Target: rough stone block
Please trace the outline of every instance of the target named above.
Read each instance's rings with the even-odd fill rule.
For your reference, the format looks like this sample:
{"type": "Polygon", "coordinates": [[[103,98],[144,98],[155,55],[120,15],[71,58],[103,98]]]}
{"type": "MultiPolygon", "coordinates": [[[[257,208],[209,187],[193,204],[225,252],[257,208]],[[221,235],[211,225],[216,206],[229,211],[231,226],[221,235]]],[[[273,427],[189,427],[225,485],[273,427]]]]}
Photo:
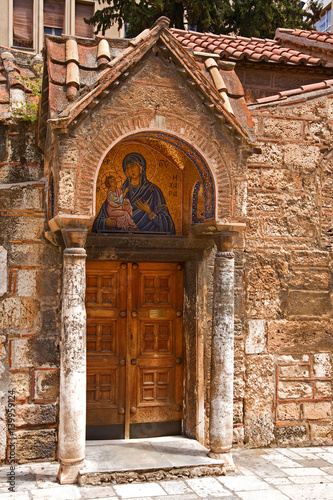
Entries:
{"type": "Polygon", "coordinates": [[[329,314],[331,311],[330,296],[328,292],[322,292],[316,293],[308,291],[290,291],[289,298],[289,302],[288,313],[293,316],[321,316],[329,314]]]}
{"type": "Polygon", "coordinates": [[[260,188],[261,186],[261,172],[259,168],[252,168],[248,170],[248,188],[260,188]]]}
{"type": "Polygon", "coordinates": [[[11,340],[11,368],[14,369],[47,366],[57,365],[58,361],[58,357],[56,347],[56,338],[42,338],[38,339],[20,338],[11,340]]]}
{"type": "Polygon", "coordinates": [[[303,125],[301,120],[291,120],[285,121],[278,118],[265,117],[263,121],[264,126],[264,130],[263,135],[266,137],[271,137],[280,139],[284,138],[291,139],[302,139],[302,125],[303,125]]]}
{"type": "Polygon", "coordinates": [[[17,333],[17,330],[30,333],[38,328],[40,316],[39,313],[39,302],[33,298],[23,297],[22,298],[16,297],[7,297],[2,302],[2,315],[0,315],[0,328],[2,328],[5,333],[17,333]]]}
{"type": "Polygon", "coordinates": [[[309,355],[305,354],[299,354],[301,355],[295,354],[291,354],[289,355],[282,355],[278,357],[278,363],[308,363],[310,359],[309,355]]]}
{"type": "Polygon", "coordinates": [[[319,353],[314,355],[313,358],[314,362],[313,364],[313,368],[314,376],[319,377],[331,378],[332,376],[332,357],[331,353],[327,352],[322,352],[324,353],[319,353]]]}
{"type": "Polygon", "coordinates": [[[64,210],[65,212],[69,210],[75,210],[75,196],[76,174],[76,169],[60,169],[59,189],[58,200],[60,210],[64,210]]]}
{"type": "Polygon", "coordinates": [[[243,401],[234,401],[233,406],[233,421],[234,425],[243,423],[243,401]]]}
{"type": "Polygon", "coordinates": [[[332,414],[332,402],[303,402],[303,414],[305,419],[314,420],[325,420],[331,418],[332,414]]]}
{"type": "Polygon", "coordinates": [[[50,335],[48,334],[54,335],[59,332],[58,325],[58,313],[56,309],[47,309],[43,310],[42,308],[41,312],[42,320],[42,331],[46,333],[44,334],[50,335]]]}
{"type": "Polygon", "coordinates": [[[52,404],[39,405],[35,404],[25,404],[21,405],[16,405],[16,416],[15,423],[17,427],[20,427],[32,425],[36,426],[40,425],[49,424],[56,424],[57,410],[56,405],[52,404]]]}
{"type": "Polygon", "coordinates": [[[279,404],[277,410],[278,408],[278,420],[283,421],[299,421],[300,419],[300,405],[297,403],[287,403],[283,404],[279,404]]]}
{"type": "Polygon", "coordinates": [[[236,359],[234,362],[234,375],[236,376],[240,375],[243,376],[245,371],[245,366],[244,359],[236,359]]]}
{"type": "Polygon", "coordinates": [[[25,399],[29,398],[30,394],[30,384],[31,386],[30,373],[28,372],[13,372],[11,373],[10,374],[12,387],[15,388],[17,398],[20,399],[25,399]]]}
{"type": "Polygon", "coordinates": [[[23,297],[29,297],[36,298],[37,292],[37,274],[35,270],[25,269],[19,269],[17,273],[17,295],[23,297]]]}
{"type": "Polygon", "coordinates": [[[278,397],[281,399],[297,399],[312,398],[313,392],[312,383],[302,382],[283,382],[279,381],[278,386],[278,397]]]}
{"type": "Polygon", "coordinates": [[[283,161],[283,153],[282,148],[278,144],[262,142],[258,145],[260,145],[262,152],[261,154],[255,154],[250,156],[248,160],[249,165],[253,164],[276,165],[282,165],[283,161]]]}
{"type": "Polygon", "coordinates": [[[262,193],[255,191],[249,191],[247,199],[247,209],[249,216],[258,213],[267,213],[272,212],[276,213],[280,208],[282,201],[282,195],[278,193],[262,193]]]}
{"type": "Polygon", "coordinates": [[[282,378],[306,378],[310,376],[309,370],[309,366],[299,365],[290,365],[288,366],[279,366],[279,376],[282,378]]]}
{"type": "Polygon", "coordinates": [[[263,233],[266,238],[279,237],[303,237],[309,239],[313,239],[316,229],[315,220],[310,218],[310,214],[308,215],[303,212],[301,219],[294,214],[284,212],[284,214],[270,217],[265,217],[263,220],[263,233]],[[303,221],[304,216],[305,220],[303,221]]]}
{"type": "Polygon", "coordinates": [[[331,381],[329,382],[317,381],[319,382],[315,382],[315,398],[332,398],[333,390],[331,381]]]}
{"type": "Polygon", "coordinates": [[[323,423],[310,423],[310,435],[312,444],[319,446],[332,446],[333,440],[333,431],[331,423],[327,424],[323,423]]]}
{"type": "Polygon", "coordinates": [[[255,356],[247,357],[246,362],[246,384],[244,408],[245,410],[244,420],[245,426],[245,441],[252,446],[265,446],[271,443],[274,439],[274,429],[273,412],[275,392],[274,373],[274,360],[272,356],[255,356]]]}
{"type": "Polygon", "coordinates": [[[253,354],[260,353],[264,351],[266,347],[266,334],[265,330],[266,320],[258,320],[252,319],[254,320],[249,320],[248,325],[248,333],[245,344],[245,354],[253,354]]]}
{"type": "Polygon", "coordinates": [[[302,169],[303,176],[304,175],[314,172],[321,155],[319,146],[317,146],[306,144],[292,144],[292,143],[284,146],[284,163],[286,167],[291,168],[302,169]]]}
{"type": "Polygon", "coordinates": [[[246,255],[247,260],[246,264],[247,270],[246,280],[247,290],[246,305],[247,313],[250,318],[274,318],[282,313],[281,309],[282,305],[281,290],[287,289],[288,264],[283,254],[266,254],[258,253],[255,255],[252,254],[246,255]]]}
{"type": "MultiPolygon", "coordinates": [[[[262,181],[262,189],[279,190],[285,190],[289,186],[290,188],[290,183],[294,184],[294,180],[286,169],[278,168],[263,168],[261,177],[262,181]]],[[[296,186],[299,187],[301,186],[296,186]]]]}
{"type": "Polygon", "coordinates": [[[242,426],[238,426],[240,427],[234,427],[233,432],[233,444],[236,444],[240,445],[244,443],[244,427],[242,426]]]}
{"type": "Polygon", "coordinates": [[[325,320],[320,321],[316,320],[303,320],[298,321],[278,320],[275,321],[267,320],[268,344],[268,351],[274,353],[280,353],[287,352],[290,356],[290,351],[294,351],[298,354],[311,350],[315,351],[318,349],[333,350],[333,322],[325,320]]]}
{"type": "Polygon", "coordinates": [[[16,240],[39,240],[43,238],[44,232],[44,218],[33,218],[23,217],[24,220],[18,219],[15,221],[15,225],[12,230],[11,237],[16,240]]]}
{"type": "Polygon", "coordinates": [[[244,354],[244,340],[242,339],[235,339],[234,346],[234,355],[235,357],[239,356],[243,356],[244,354]]]}
{"type": "Polygon", "coordinates": [[[48,429],[46,430],[20,430],[15,433],[17,439],[16,444],[16,459],[18,463],[24,463],[29,461],[46,459],[50,460],[54,460],[56,456],[56,431],[53,429],[48,429]]]}
{"type": "Polygon", "coordinates": [[[320,271],[316,269],[309,271],[303,269],[301,270],[294,270],[290,275],[290,282],[289,280],[290,287],[301,289],[310,290],[321,290],[328,289],[330,281],[330,276],[328,271],[320,271]]]}
{"type": "Polygon", "coordinates": [[[291,255],[291,261],[292,267],[296,266],[315,267],[328,267],[328,256],[329,256],[328,252],[316,250],[310,250],[312,251],[304,250],[298,250],[300,251],[294,250],[291,255]]]}
{"type": "Polygon", "coordinates": [[[323,140],[327,140],[330,136],[330,125],[322,121],[318,122],[306,122],[305,133],[305,139],[313,141],[322,142],[323,140]]]}
{"type": "Polygon", "coordinates": [[[302,425],[292,425],[288,426],[277,426],[275,430],[276,437],[278,445],[283,446],[298,446],[307,444],[309,442],[307,430],[306,426],[302,425]]]}
{"type": "Polygon", "coordinates": [[[7,291],[7,250],[2,246],[0,246],[0,296],[4,295],[7,291]]]}
{"type": "Polygon", "coordinates": [[[35,390],[34,399],[47,399],[45,400],[53,399],[55,400],[59,395],[59,374],[58,370],[35,370],[35,390]]]}
{"type": "Polygon", "coordinates": [[[242,376],[238,376],[234,378],[234,391],[233,391],[235,400],[236,399],[240,399],[244,398],[245,384],[244,378],[242,376]]]}

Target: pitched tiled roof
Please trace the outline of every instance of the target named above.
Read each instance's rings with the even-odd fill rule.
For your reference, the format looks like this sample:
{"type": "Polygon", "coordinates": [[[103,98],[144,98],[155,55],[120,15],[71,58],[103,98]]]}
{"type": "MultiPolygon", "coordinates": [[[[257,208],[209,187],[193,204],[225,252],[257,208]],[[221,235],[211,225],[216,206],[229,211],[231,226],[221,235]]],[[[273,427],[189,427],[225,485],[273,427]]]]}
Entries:
{"type": "Polygon", "coordinates": [[[99,101],[112,93],[123,80],[132,73],[134,67],[157,42],[161,48],[161,58],[164,52],[171,54],[180,75],[184,75],[185,80],[195,92],[200,92],[210,110],[218,116],[226,118],[239,135],[248,138],[252,133],[252,121],[245,102],[243,89],[237,76],[233,64],[227,63],[219,67],[214,58],[200,58],[194,59],[168,30],[162,17],[151,29],[146,30],[132,40],[98,38],[91,40],[69,37],[46,37],[46,47],[45,52],[47,73],[45,77],[47,81],[47,92],[43,92],[41,110],[40,137],[44,136],[47,120],[55,127],[65,127],[74,125],[85,116],[99,101]]]}
{"type": "Polygon", "coordinates": [[[33,91],[36,87],[35,83],[41,78],[40,74],[42,65],[42,60],[41,56],[35,56],[31,61],[27,54],[19,51],[0,47],[0,120],[4,120],[9,119],[14,116],[18,117],[26,112],[27,104],[32,104],[38,102],[38,96],[34,95],[33,91]]]}
{"type": "Polygon", "coordinates": [[[332,93],[333,89],[333,79],[329,79],[331,80],[326,80],[312,84],[305,85],[298,88],[293,89],[279,92],[279,93],[274,95],[258,99],[253,103],[249,105],[250,107],[262,104],[272,104],[277,103],[284,100],[312,92],[323,91],[329,89],[332,93]]]}
{"type": "Polygon", "coordinates": [[[220,35],[216,35],[209,33],[201,33],[190,31],[186,31],[175,29],[171,29],[172,33],[183,45],[192,49],[196,53],[203,52],[216,54],[222,59],[226,59],[234,61],[247,60],[254,62],[283,63],[296,66],[297,65],[314,66],[325,65],[325,58],[315,57],[302,51],[286,47],[276,40],[253,38],[247,38],[239,36],[220,35]]]}

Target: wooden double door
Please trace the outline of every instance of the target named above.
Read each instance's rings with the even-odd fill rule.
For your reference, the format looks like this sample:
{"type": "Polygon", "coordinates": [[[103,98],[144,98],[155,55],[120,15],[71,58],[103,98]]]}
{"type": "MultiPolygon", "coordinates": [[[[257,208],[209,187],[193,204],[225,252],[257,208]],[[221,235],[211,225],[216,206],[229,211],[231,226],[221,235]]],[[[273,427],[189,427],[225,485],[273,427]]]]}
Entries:
{"type": "Polygon", "coordinates": [[[87,439],[103,439],[139,437],[180,433],[183,414],[183,382],[182,333],[183,297],[183,265],[175,263],[132,263],[87,261],[86,307],[87,311],[87,439]]]}

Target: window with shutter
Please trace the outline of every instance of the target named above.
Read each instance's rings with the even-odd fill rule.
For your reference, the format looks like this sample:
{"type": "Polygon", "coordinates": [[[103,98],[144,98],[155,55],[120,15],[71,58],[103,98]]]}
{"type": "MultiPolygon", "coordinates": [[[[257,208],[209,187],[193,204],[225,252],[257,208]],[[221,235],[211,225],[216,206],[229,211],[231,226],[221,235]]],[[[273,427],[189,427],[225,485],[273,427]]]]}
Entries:
{"type": "Polygon", "coordinates": [[[63,33],[64,27],[65,0],[44,0],[44,33],[59,36],[63,33]]]}
{"type": "Polygon", "coordinates": [[[88,38],[93,38],[93,33],[94,27],[85,23],[84,18],[89,19],[94,13],[94,3],[85,3],[75,2],[75,35],[78,36],[88,38]]]}
{"type": "Polygon", "coordinates": [[[33,0],[13,0],[13,45],[20,47],[33,48],[33,0]]]}

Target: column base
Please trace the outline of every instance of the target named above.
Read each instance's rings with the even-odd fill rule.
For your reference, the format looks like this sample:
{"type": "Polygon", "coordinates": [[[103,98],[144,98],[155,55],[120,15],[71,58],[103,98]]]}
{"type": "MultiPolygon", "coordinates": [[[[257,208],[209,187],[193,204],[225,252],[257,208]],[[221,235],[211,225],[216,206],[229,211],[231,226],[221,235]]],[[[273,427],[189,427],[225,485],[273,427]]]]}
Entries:
{"type": "Polygon", "coordinates": [[[60,464],[58,474],[57,476],[60,484],[73,484],[77,483],[80,470],[83,466],[85,462],[81,462],[81,463],[73,465],[70,465],[60,464]]]}
{"type": "Polygon", "coordinates": [[[230,472],[235,471],[235,467],[232,456],[230,452],[226,453],[217,453],[210,451],[208,454],[209,457],[216,460],[222,460],[226,470],[230,472]]]}

